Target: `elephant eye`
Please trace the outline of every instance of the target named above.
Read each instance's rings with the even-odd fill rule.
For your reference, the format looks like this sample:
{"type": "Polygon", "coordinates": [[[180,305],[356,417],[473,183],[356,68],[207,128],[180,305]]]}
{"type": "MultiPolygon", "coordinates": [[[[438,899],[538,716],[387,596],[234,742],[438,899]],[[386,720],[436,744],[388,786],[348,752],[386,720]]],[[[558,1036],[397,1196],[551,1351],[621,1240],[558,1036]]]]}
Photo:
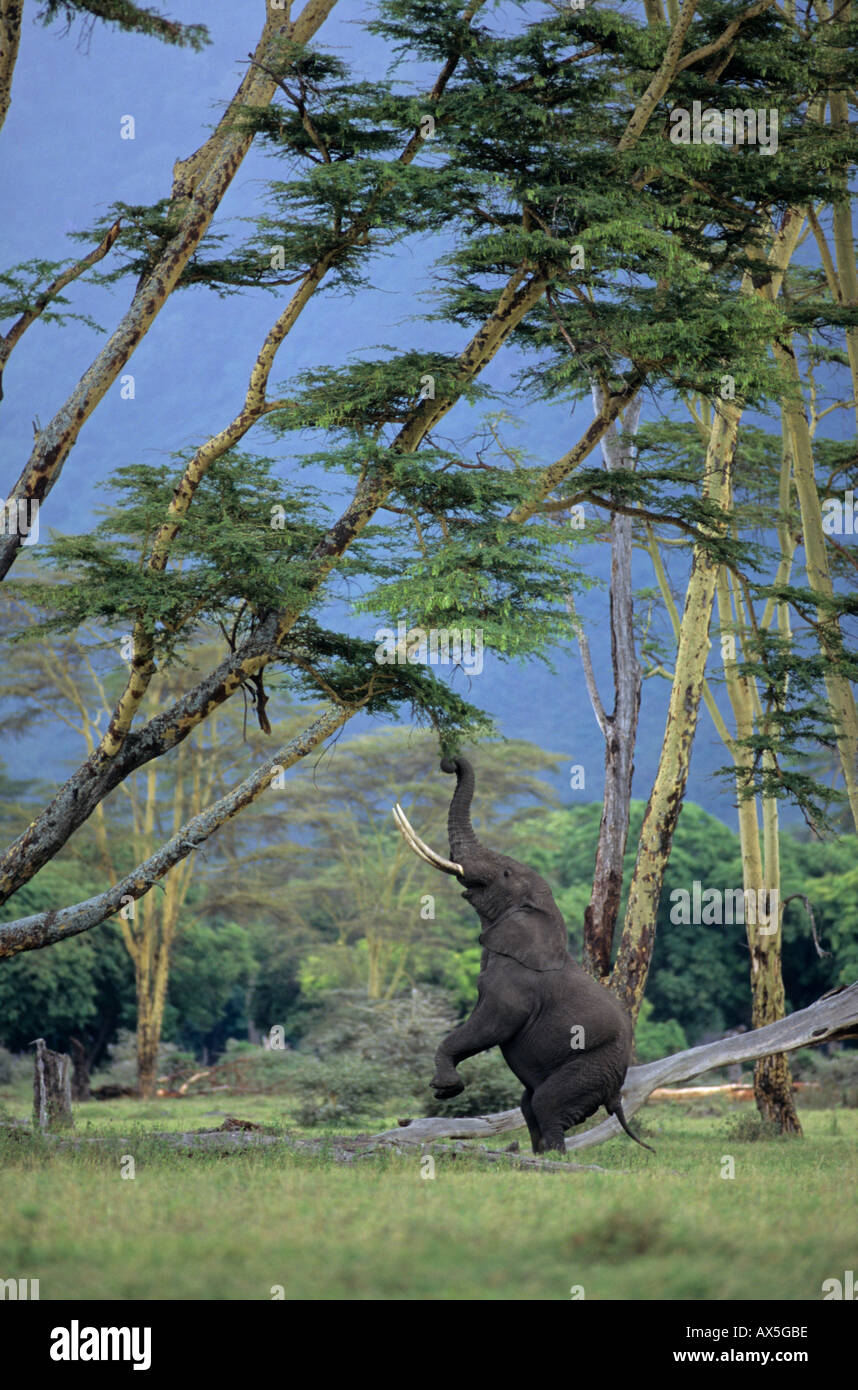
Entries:
{"type": "Polygon", "coordinates": [[[509,877],[511,872],[507,869],[505,869],[503,875],[505,877],[509,877]]]}

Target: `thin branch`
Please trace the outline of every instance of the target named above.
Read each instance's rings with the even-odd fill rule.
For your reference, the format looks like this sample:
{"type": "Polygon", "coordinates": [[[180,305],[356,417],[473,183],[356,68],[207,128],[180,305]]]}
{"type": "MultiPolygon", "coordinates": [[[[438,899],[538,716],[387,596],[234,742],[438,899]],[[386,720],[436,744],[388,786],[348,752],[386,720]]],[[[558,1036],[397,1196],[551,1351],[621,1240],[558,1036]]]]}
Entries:
{"type": "Polygon", "coordinates": [[[356,710],[341,704],[328,707],[305,730],[282,747],[260,767],[212,805],[190,819],[163,845],[109,890],[93,898],[62,909],[38,913],[0,926],[0,960],[11,957],[23,951],[40,949],[90,929],[114,915],[129,901],[141,899],[158,880],[200,846],[221,826],[258,798],[269,786],[276,775],[300,760],[342,726],[356,710]]]}
{"type": "Polygon", "coordinates": [[[808,897],[802,893],[795,893],[788,896],[783,902],[782,907],[784,911],[789,903],[796,899],[800,900],[804,905],[809,917],[812,937],[814,946],[818,957],[823,958],[830,957],[831,953],[822,948],[818,938],[814,912],[808,897]]]}
{"type": "Polygon", "coordinates": [[[749,20],[766,11],[773,4],[773,0],[757,0],[748,9],[731,22],[719,37],[710,43],[695,50],[684,58],[676,67],[677,74],[697,62],[714,54],[730,44],[738,32],[749,20]]]}
{"type": "Polygon", "coordinates": [[[608,740],[609,722],[600,697],[593,667],[588,639],[584,631],[582,623],[575,613],[571,601],[566,601],[571,622],[578,642],[587,690],[596,719],[603,737],[608,740]]]}
{"type": "Polygon", "coordinates": [[[120,231],[121,223],[118,219],[110,228],[98,246],[85,257],[65,270],[39,294],[31,307],[20,315],[6,335],[0,337],[0,401],[3,397],[2,376],[11,353],[27,329],[43,312],[48,305],[65,287],[98,262],[110,251],[120,231]]]}

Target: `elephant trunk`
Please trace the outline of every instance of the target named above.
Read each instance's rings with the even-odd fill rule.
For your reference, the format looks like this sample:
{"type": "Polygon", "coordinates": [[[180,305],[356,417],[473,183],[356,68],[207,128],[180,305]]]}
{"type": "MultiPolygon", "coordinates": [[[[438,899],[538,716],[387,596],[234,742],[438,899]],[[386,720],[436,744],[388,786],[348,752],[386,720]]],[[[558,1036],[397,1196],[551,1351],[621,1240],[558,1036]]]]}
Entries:
{"type": "Polygon", "coordinates": [[[464,859],[486,858],[490,855],[477,838],[470,821],[470,809],[475,783],[473,768],[465,757],[443,758],[440,769],[447,774],[456,773],[457,783],[448,814],[448,829],[451,852],[451,858],[460,862],[464,859]]]}

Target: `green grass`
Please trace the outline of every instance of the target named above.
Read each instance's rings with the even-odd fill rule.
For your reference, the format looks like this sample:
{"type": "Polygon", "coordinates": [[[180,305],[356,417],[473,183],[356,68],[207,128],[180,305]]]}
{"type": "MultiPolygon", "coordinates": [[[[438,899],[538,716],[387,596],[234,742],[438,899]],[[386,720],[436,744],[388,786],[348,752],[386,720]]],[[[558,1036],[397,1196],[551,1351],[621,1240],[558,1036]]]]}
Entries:
{"type": "Polygon", "coordinates": [[[673,1106],[650,1106],[639,1119],[659,1152],[654,1159],[627,1140],[613,1141],[576,1157],[608,1167],[609,1173],[512,1171],[482,1162],[476,1155],[436,1156],[435,1179],[422,1179],[420,1154],[375,1156],[348,1166],[281,1146],[220,1156],[171,1150],[152,1131],[218,1126],[223,1112],[283,1126],[283,1098],[221,1095],[175,1100],[105,1102],[76,1106],[77,1135],[113,1136],[110,1143],[60,1152],[27,1134],[0,1139],[0,1277],[39,1277],[41,1299],[270,1299],[272,1286],[283,1285],[286,1299],[569,1299],[572,1285],[582,1285],[587,1299],[819,1299],[823,1279],[840,1276],[858,1260],[858,1110],[802,1111],[805,1139],[748,1141],[729,1136],[738,1115],[751,1115],[753,1106],[731,1106],[723,1115],[696,1117],[673,1106]],[[122,1154],[135,1157],[136,1177],[121,1178],[122,1154]],[[725,1154],[735,1159],[735,1179],[720,1177],[725,1154]]]}

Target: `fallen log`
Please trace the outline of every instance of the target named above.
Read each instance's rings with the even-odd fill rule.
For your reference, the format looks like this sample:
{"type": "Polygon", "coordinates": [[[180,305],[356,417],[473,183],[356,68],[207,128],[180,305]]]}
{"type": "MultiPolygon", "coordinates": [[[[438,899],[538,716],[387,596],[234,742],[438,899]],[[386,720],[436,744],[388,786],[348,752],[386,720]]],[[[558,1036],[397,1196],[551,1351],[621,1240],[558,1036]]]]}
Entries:
{"type": "MultiPolygon", "coordinates": [[[[806,1008],[764,1027],[683,1051],[657,1061],[629,1068],[622,1093],[622,1104],[627,1119],[641,1107],[653,1091],[667,1083],[688,1080],[717,1067],[846,1038],[858,1038],[858,982],[830,991],[806,1008]]],[[[394,1139],[401,1143],[423,1144],[440,1138],[481,1139],[525,1127],[520,1108],[479,1117],[454,1118],[440,1117],[419,1118],[374,1136],[375,1140],[394,1139]]],[[[565,1139],[566,1150],[593,1146],[623,1134],[618,1120],[612,1116],[588,1130],[565,1139]]]]}
{"type": "MultiPolygon", "coordinates": [[[[750,1083],[733,1082],[719,1085],[682,1087],[657,1087],[649,1096],[649,1100],[687,1100],[705,1098],[721,1095],[735,1101],[754,1100],[754,1086],[750,1083]]],[[[794,1081],[792,1086],[798,1091],[819,1088],[820,1082],[800,1082],[794,1081]]]]}
{"type": "MultiPolygon", "coordinates": [[[[414,1144],[399,1145],[392,1139],[375,1139],[369,1136],[326,1136],[318,1139],[296,1138],[288,1134],[270,1134],[258,1123],[229,1117],[216,1129],[185,1132],[163,1131],[153,1132],[146,1137],[176,1150],[224,1153],[277,1145],[285,1152],[314,1155],[322,1154],[336,1162],[345,1164],[391,1152],[414,1159],[414,1144]]],[[[489,1149],[484,1146],[475,1148],[459,1143],[435,1143],[422,1146],[421,1157],[427,1153],[450,1158],[475,1156],[487,1163],[499,1163],[515,1169],[533,1169],[566,1173],[583,1172],[609,1173],[614,1172],[596,1164],[583,1164],[519,1153],[517,1143],[504,1150],[489,1149]]],[[[134,1140],[112,1136],[84,1136],[64,1137],[48,1133],[42,1136],[63,1151],[79,1151],[87,1146],[124,1147],[133,1150],[134,1140]]],[[[33,1134],[32,1129],[24,1123],[0,1121],[0,1131],[12,1132],[24,1143],[33,1134]]]]}

